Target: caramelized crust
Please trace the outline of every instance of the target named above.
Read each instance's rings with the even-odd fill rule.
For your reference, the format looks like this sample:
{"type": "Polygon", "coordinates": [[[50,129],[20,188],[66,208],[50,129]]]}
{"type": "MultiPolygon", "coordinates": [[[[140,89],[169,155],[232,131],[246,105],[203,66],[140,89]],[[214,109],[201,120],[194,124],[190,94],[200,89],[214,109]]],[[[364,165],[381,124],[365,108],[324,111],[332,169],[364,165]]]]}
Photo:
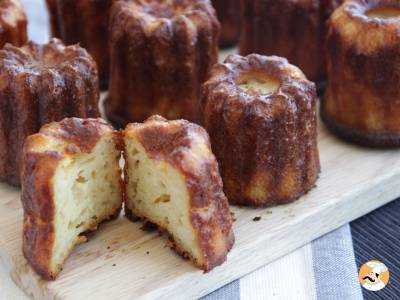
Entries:
{"type": "Polygon", "coordinates": [[[111,73],[109,98],[106,104],[107,115],[113,122],[123,125],[130,121],[141,122],[154,114],[159,114],[169,119],[183,118],[192,121],[198,121],[200,85],[205,81],[211,67],[217,60],[219,29],[219,25],[213,8],[208,0],[201,0],[183,1],[179,0],[157,1],[130,0],[117,2],[112,9],[110,24],[111,73]]]}
{"type": "Polygon", "coordinates": [[[57,0],[46,0],[46,2],[48,10],[49,15],[50,23],[51,36],[53,37],[60,38],[60,27],[58,19],[57,6],[57,0]]]}
{"type": "Polygon", "coordinates": [[[400,18],[368,17],[368,12],[382,7],[397,10],[397,16],[400,16],[400,5],[398,1],[385,0],[381,1],[366,0],[364,1],[348,1],[333,14],[330,23],[328,39],[328,72],[329,82],[324,100],[321,107],[322,117],[328,127],[341,137],[353,142],[369,146],[384,147],[400,146],[400,87],[398,81],[398,72],[400,64],[400,18]]]}
{"type": "Polygon", "coordinates": [[[212,0],[212,3],[216,10],[218,18],[221,24],[221,34],[219,43],[221,47],[230,47],[235,45],[239,41],[240,31],[240,0],[212,0]]]}
{"type": "Polygon", "coordinates": [[[98,67],[101,87],[106,89],[108,85],[109,69],[108,34],[109,13],[112,5],[116,0],[92,0],[88,1],[78,0],[47,0],[53,36],[61,38],[67,45],[77,44],[78,43],[88,51],[96,62],[98,67]]]}
{"type": "MultiPolygon", "coordinates": [[[[222,182],[218,168],[218,164],[212,152],[207,132],[201,127],[183,120],[169,121],[159,116],[153,116],[141,124],[129,124],[124,132],[124,136],[135,136],[140,142],[151,159],[168,162],[184,176],[190,199],[190,221],[196,234],[198,246],[203,257],[203,263],[199,265],[177,242],[170,245],[182,256],[190,258],[201,269],[208,271],[221,264],[225,261],[228,252],[234,244],[234,236],[232,226],[232,219],[227,200],[223,192],[222,182]]],[[[125,206],[127,216],[135,220],[136,216],[125,206]]],[[[125,171],[126,184],[129,185],[129,173],[125,171]]],[[[147,219],[140,215],[140,219],[147,219]]],[[[163,227],[160,231],[166,231],[163,227]]]]}
{"type": "MultiPolygon", "coordinates": [[[[114,133],[113,128],[101,119],[85,119],[69,118],[57,123],[51,123],[42,127],[39,133],[29,136],[26,140],[23,151],[22,186],[22,192],[21,196],[24,212],[23,239],[23,251],[24,255],[35,271],[43,278],[47,280],[55,279],[57,274],[49,268],[55,240],[55,205],[54,184],[53,179],[57,168],[62,159],[81,153],[90,153],[104,134],[114,135],[116,145],[121,149],[121,143],[118,135],[114,133]]],[[[118,207],[111,215],[104,219],[92,220],[92,223],[88,225],[89,231],[94,231],[101,222],[118,216],[121,207],[118,207]]],[[[83,235],[79,242],[87,241],[83,235]]]]}
{"type": "Polygon", "coordinates": [[[297,66],[306,74],[307,78],[313,81],[317,81],[325,79],[325,50],[326,22],[331,14],[344,0],[241,0],[243,17],[242,24],[242,31],[240,45],[240,51],[242,55],[257,53],[267,55],[276,55],[285,57],[293,64],[297,66]]]}
{"type": "Polygon", "coordinates": [[[232,55],[227,58],[224,64],[216,64],[212,71],[210,79],[203,85],[203,123],[210,136],[213,150],[219,163],[224,184],[225,193],[231,203],[258,206],[274,205],[293,201],[311,189],[315,184],[320,168],[317,140],[316,106],[317,98],[314,84],[306,79],[303,73],[296,67],[288,63],[286,59],[275,57],[267,57],[254,54],[246,57],[232,55]],[[275,90],[268,92],[262,92],[257,88],[251,88],[247,91],[240,85],[251,80],[261,83],[275,82],[275,90]]]}
{"type": "Polygon", "coordinates": [[[6,43],[10,43],[16,46],[21,46],[27,42],[27,20],[23,6],[21,0],[2,0],[0,3],[0,50],[6,43]]]}
{"type": "Polygon", "coordinates": [[[95,63],[86,51],[78,46],[65,47],[59,40],[53,39],[48,44],[40,45],[31,42],[22,48],[6,45],[0,52],[0,179],[15,185],[20,185],[19,175],[21,164],[21,152],[24,141],[27,136],[37,132],[43,124],[53,121],[58,121],[68,116],[87,117],[99,117],[98,106],[99,95],[97,71],[95,63]]]}

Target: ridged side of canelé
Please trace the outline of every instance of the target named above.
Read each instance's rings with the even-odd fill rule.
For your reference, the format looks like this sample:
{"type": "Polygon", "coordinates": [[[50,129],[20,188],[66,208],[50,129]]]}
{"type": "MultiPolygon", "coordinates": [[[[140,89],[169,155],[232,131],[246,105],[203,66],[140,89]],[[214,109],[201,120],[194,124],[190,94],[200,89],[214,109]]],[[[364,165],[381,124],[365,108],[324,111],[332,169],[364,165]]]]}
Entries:
{"type": "Polygon", "coordinates": [[[106,110],[109,117],[118,123],[124,123],[132,121],[140,122],[155,114],[159,114],[169,119],[183,118],[192,121],[198,121],[199,115],[199,96],[201,84],[206,80],[209,70],[217,60],[219,31],[220,27],[213,8],[208,0],[199,0],[187,2],[176,0],[166,1],[166,7],[177,15],[165,17],[157,17],[164,12],[146,13],[147,6],[154,2],[144,3],[138,0],[114,3],[111,15],[110,26],[111,77],[109,98],[106,104],[106,110]]]}
{"type": "Polygon", "coordinates": [[[212,3],[216,10],[218,18],[221,24],[220,46],[224,48],[234,46],[239,40],[241,27],[240,29],[240,0],[212,0],[212,3]]]}
{"type": "Polygon", "coordinates": [[[58,21],[57,4],[57,0],[46,0],[47,7],[49,15],[49,21],[50,29],[50,33],[52,37],[60,38],[60,26],[58,21]]]}
{"type": "Polygon", "coordinates": [[[218,64],[213,69],[209,80],[203,85],[203,124],[210,136],[212,148],[218,160],[224,184],[225,193],[231,203],[256,206],[266,206],[285,203],[295,200],[315,186],[320,169],[319,154],[317,144],[316,92],[315,84],[307,80],[302,72],[296,67],[289,64],[286,59],[275,57],[267,57],[253,54],[246,57],[235,55],[229,56],[224,64],[218,64]],[[280,82],[278,90],[270,94],[248,94],[239,88],[237,81],[240,76],[247,72],[268,74],[280,82]]]}
{"type": "MultiPolygon", "coordinates": [[[[58,123],[48,124],[41,129],[39,133],[28,137],[24,146],[22,176],[22,190],[21,199],[24,211],[23,234],[23,254],[35,271],[45,280],[53,280],[61,270],[61,266],[55,271],[52,267],[52,258],[56,236],[56,210],[54,180],[56,171],[63,159],[84,153],[90,153],[104,135],[112,135],[117,149],[122,148],[119,134],[113,131],[112,127],[100,119],[87,119],[67,118],[58,123]]],[[[100,223],[118,216],[122,205],[123,200],[121,195],[120,205],[111,211],[109,215],[93,219],[85,225],[87,231],[95,231],[100,223]]],[[[87,241],[84,235],[77,237],[76,243],[87,241]]],[[[72,245],[68,252],[72,251],[74,245],[72,245]]],[[[120,156],[115,158],[117,162],[120,156]]],[[[115,176],[121,176],[120,172],[115,176]]],[[[121,189],[124,187],[121,181],[121,189]]]]}
{"type": "Polygon", "coordinates": [[[96,62],[98,67],[101,88],[106,89],[108,85],[109,73],[108,31],[109,17],[109,13],[112,5],[116,0],[77,1],[63,0],[47,0],[47,3],[50,15],[50,19],[52,26],[52,32],[55,37],[59,37],[68,45],[80,43],[81,46],[87,49],[96,62]]]}
{"type": "Polygon", "coordinates": [[[0,179],[15,185],[20,185],[19,175],[21,167],[22,146],[26,137],[38,131],[42,125],[54,121],[58,121],[66,117],[99,117],[98,107],[99,95],[97,70],[95,62],[84,49],[77,46],[65,47],[60,41],[53,39],[49,44],[39,45],[32,42],[21,48],[6,45],[0,52],[0,179]]]}
{"type": "Polygon", "coordinates": [[[364,14],[369,10],[381,6],[394,7],[400,9],[400,4],[396,1],[349,1],[340,8],[332,15],[327,43],[328,55],[328,74],[329,82],[321,108],[321,113],[326,125],[338,135],[350,141],[368,146],[381,147],[387,147],[400,146],[400,87],[398,83],[400,63],[400,23],[399,18],[386,19],[370,18],[364,14]]]}
{"type": "Polygon", "coordinates": [[[340,0],[242,0],[242,31],[240,45],[240,51],[242,55],[247,55],[252,53],[256,53],[266,55],[275,55],[285,57],[293,64],[297,66],[306,74],[307,78],[314,81],[318,81],[325,78],[325,37],[327,29],[326,23],[331,13],[344,1],[340,0]]]}
{"type": "Polygon", "coordinates": [[[25,12],[21,0],[4,0],[0,2],[0,50],[6,43],[10,43],[16,46],[21,46],[26,43],[28,39],[27,34],[27,20],[25,12]]]}
{"type": "MultiPolygon", "coordinates": [[[[135,137],[145,149],[148,155],[152,160],[165,161],[181,173],[185,181],[185,185],[190,198],[189,209],[190,222],[195,234],[195,238],[202,257],[201,262],[190,255],[177,241],[170,233],[173,248],[184,257],[189,258],[198,267],[206,271],[210,270],[224,262],[234,243],[234,236],[232,226],[232,218],[226,196],[224,195],[222,182],[215,157],[212,153],[208,133],[201,127],[183,120],[169,121],[159,116],[153,116],[143,124],[129,124],[123,134],[125,139],[135,137]]],[[[133,220],[141,219],[145,221],[150,221],[146,216],[136,215],[129,204],[124,206],[127,216],[133,220]]],[[[129,173],[126,168],[125,172],[126,184],[129,185],[129,173]]],[[[158,227],[161,231],[165,232],[166,228],[158,227]]],[[[125,151],[124,155],[131,155],[125,151]]],[[[127,193],[126,201],[129,201],[127,193]]]]}

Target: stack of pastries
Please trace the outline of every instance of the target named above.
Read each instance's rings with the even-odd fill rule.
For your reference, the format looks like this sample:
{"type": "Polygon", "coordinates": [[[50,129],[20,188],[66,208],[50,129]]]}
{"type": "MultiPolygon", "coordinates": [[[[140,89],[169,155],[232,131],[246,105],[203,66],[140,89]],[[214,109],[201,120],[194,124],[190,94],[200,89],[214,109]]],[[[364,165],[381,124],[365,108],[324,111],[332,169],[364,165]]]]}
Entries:
{"type": "Polygon", "coordinates": [[[25,14],[20,0],[5,0],[0,3],[0,124],[0,180],[22,187],[22,201],[24,210],[23,253],[35,271],[45,279],[55,279],[75,244],[86,241],[85,232],[94,231],[104,221],[118,216],[122,206],[128,219],[152,224],[168,234],[172,248],[202,270],[209,271],[225,261],[234,241],[229,203],[261,207],[282,204],[296,200],[314,187],[320,171],[317,131],[317,98],[315,82],[328,79],[326,94],[321,104],[322,119],[334,133],[350,141],[376,147],[400,146],[400,89],[398,84],[400,57],[400,3],[392,0],[333,0],[232,0],[228,1],[208,0],[47,0],[53,36],[60,37],[42,45],[27,41],[25,14]],[[109,85],[109,92],[105,105],[105,114],[119,130],[99,118],[99,88],[109,85]],[[218,48],[235,45],[240,40],[240,55],[231,55],[222,64],[217,64],[218,48]],[[125,165],[119,165],[123,156],[125,165]]]}

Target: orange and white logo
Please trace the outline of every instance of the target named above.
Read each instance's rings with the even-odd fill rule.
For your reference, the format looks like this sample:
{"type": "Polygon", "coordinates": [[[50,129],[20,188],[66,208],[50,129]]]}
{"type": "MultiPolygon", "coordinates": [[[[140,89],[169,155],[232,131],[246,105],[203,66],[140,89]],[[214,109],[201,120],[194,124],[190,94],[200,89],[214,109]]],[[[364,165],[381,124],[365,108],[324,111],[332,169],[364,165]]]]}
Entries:
{"type": "Polygon", "coordinates": [[[373,260],[375,261],[369,261],[364,264],[360,269],[359,276],[359,280],[362,286],[366,289],[370,291],[378,291],[384,288],[388,284],[389,278],[389,271],[386,265],[379,261],[373,260]]]}

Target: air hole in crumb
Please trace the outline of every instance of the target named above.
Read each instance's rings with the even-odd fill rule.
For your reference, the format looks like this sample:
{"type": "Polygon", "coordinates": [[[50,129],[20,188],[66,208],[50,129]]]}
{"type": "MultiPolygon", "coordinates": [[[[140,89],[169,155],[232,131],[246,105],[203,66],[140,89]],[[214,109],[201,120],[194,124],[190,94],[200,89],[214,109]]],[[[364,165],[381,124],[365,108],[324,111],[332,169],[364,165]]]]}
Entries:
{"type": "Polygon", "coordinates": [[[77,229],[81,227],[83,224],[84,226],[84,222],[82,222],[78,224],[74,227],[77,229]]]}
{"type": "Polygon", "coordinates": [[[279,89],[280,83],[277,79],[265,73],[253,72],[243,73],[238,79],[237,82],[238,86],[243,92],[248,93],[254,93],[265,94],[263,95],[274,93],[279,89]]]}
{"type": "Polygon", "coordinates": [[[166,194],[164,194],[160,196],[156,199],[155,199],[154,203],[166,203],[170,202],[171,198],[170,199],[170,195],[166,194]]]}
{"type": "Polygon", "coordinates": [[[94,169],[91,173],[91,176],[94,180],[96,177],[96,172],[94,169]]]}
{"type": "Polygon", "coordinates": [[[134,156],[138,154],[139,152],[135,147],[132,151],[132,155],[134,156]]]}
{"type": "Polygon", "coordinates": [[[163,182],[159,181],[161,182],[159,183],[162,188],[166,188],[166,186],[163,182]]]}
{"type": "Polygon", "coordinates": [[[80,175],[79,175],[77,179],[76,177],[76,182],[81,183],[86,183],[88,180],[84,177],[80,175]]]}
{"type": "Polygon", "coordinates": [[[253,220],[254,221],[256,222],[261,220],[261,216],[256,216],[258,217],[254,217],[253,220]]]}

